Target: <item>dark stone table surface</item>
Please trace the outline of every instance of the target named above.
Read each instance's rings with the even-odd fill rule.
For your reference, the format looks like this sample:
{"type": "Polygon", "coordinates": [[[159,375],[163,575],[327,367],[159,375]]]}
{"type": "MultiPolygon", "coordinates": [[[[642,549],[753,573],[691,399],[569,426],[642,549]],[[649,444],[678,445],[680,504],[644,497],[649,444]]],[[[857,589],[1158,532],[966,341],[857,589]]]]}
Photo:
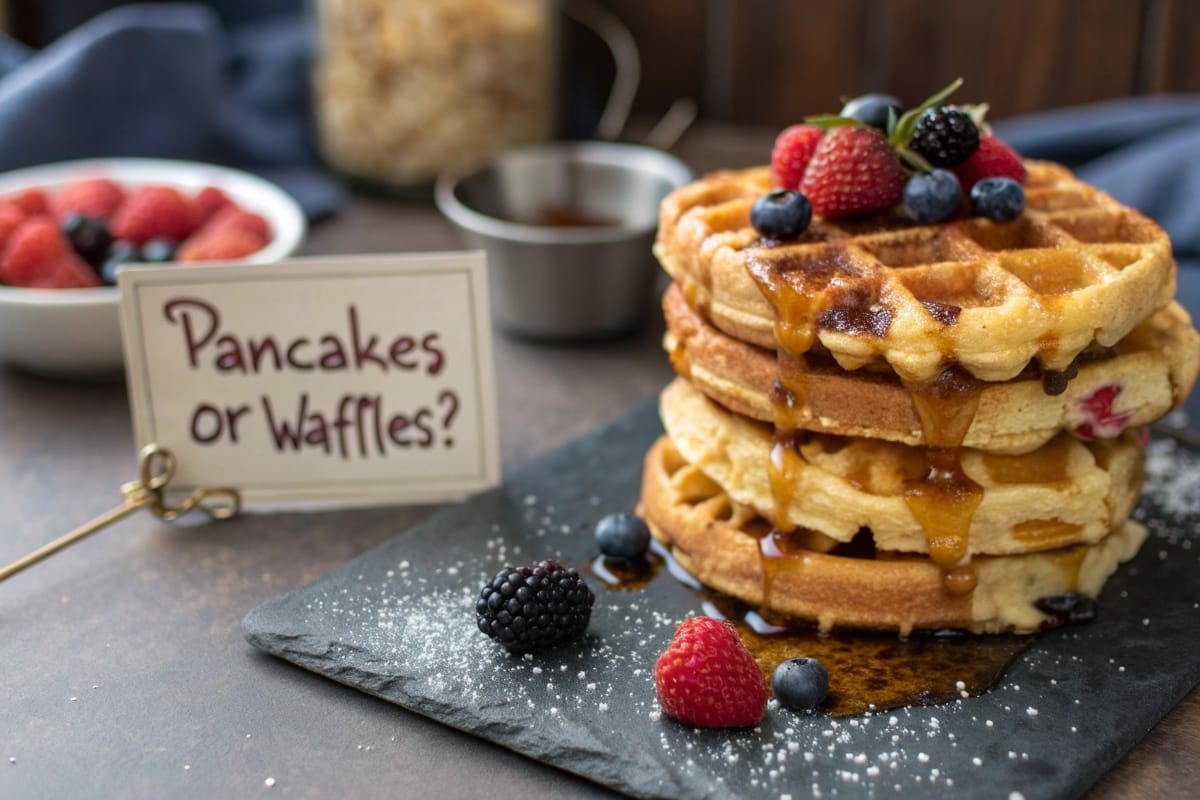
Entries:
{"type": "MultiPolygon", "coordinates": [[[[429,516],[433,506],[246,517],[216,526],[169,526],[140,514],[0,585],[0,797],[414,797],[611,796],[607,790],[263,654],[244,640],[238,626],[245,613],[285,591],[302,586],[429,516]]],[[[68,383],[0,369],[0,404],[6,423],[0,439],[0,563],[6,563],[118,503],[119,484],[134,477],[135,459],[124,387],[121,382],[68,383]]],[[[503,467],[513,470],[635,407],[669,380],[670,370],[659,345],[662,325],[652,316],[643,331],[625,339],[587,347],[546,346],[496,337],[496,355],[503,467]]],[[[1194,690],[1090,791],[1091,798],[1191,798],[1200,780],[1200,691],[1194,690]]],[[[356,196],[342,215],[314,227],[304,252],[313,254],[438,250],[459,247],[457,236],[431,206],[356,196]]],[[[677,151],[697,170],[762,162],[770,145],[769,132],[703,127],[688,134],[677,151]]]]}

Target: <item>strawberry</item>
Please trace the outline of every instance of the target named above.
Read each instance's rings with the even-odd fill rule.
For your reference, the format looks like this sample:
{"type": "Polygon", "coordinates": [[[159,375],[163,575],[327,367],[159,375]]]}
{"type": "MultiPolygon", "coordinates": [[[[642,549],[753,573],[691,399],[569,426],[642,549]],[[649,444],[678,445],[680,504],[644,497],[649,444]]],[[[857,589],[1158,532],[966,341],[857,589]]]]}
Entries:
{"type": "Polygon", "coordinates": [[[220,210],[198,231],[185,241],[176,254],[176,260],[183,262],[223,261],[240,259],[259,250],[270,241],[269,223],[262,217],[231,204],[220,210]]]}
{"type": "Polygon", "coordinates": [[[111,229],[114,239],[124,239],[140,245],[153,238],[162,238],[180,243],[193,232],[194,226],[191,208],[186,198],[176,188],[158,185],[146,185],[134,189],[112,218],[111,229]]]}
{"type": "Polygon", "coordinates": [[[0,201],[0,252],[2,252],[10,236],[26,219],[26,214],[22,209],[10,202],[0,201]]]}
{"type": "Polygon", "coordinates": [[[78,257],[60,233],[55,222],[43,217],[28,220],[13,232],[0,259],[0,280],[9,285],[38,288],[80,288],[100,285],[97,273],[78,257]]]}
{"type": "Polygon", "coordinates": [[[771,157],[772,174],[776,185],[783,189],[798,190],[806,168],[825,132],[822,128],[813,125],[801,124],[786,128],[776,138],[771,157]]]}
{"type": "Polygon", "coordinates": [[[820,141],[805,171],[799,190],[808,197],[816,213],[827,218],[863,215],[890,209],[900,201],[908,177],[899,157],[890,144],[887,135],[877,129],[860,125],[841,125],[830,130],[820,141]]]}
{"type": "Polygon", "coordinates": [[[708,617],[695,617],[680,624],[671,643],[655,663],[654,676],[659,702],[667,714],[687,724],[702,727],[743,727],[755,724],[764,716],[767,700],[767,692],[764,677],[750,652],[745,648],[732,624],[708,617]]]}
{"type": "Polygon", "coordinates": [[[175,259],[180,262],[200,262],[237,260],[256,252],[264,246],[265,241],[246,230],[234,228],[226,231],[210,231],[198,233],[186,240],[176,253],[175,259]]]}
{"type": "Polygon", "coordinates": [[[231,205],[218,211],[205,226],[205,230],[212,231],[227,231],[237,229],[244,230],[253,234],[262,240],[263,245],[271,239],[270,225],[264,217],[231,204],[231,205]]]}
{"type": "Polygon", "coordinates": [[[217,212],[233,203],[226,194],[216,187],[209,186],[204,188],[191,199],[191,206],[194,225],[197,229],[214,216],[217,212]]]}
{"type": "Polygon", "coordinates": [[[988,177],[1009,177],[1020,183],[1024,183],[1026,171],[1019,155],[1007,144],[993,134],[981,136],[978,148],[967,160],[951,169],[959,179],[964,195],[968,195],[972,186],[978,181],[988,177]]]}
{"type": "Polygon", "coordinates": [[[28,216],[34,216],[48,214],[50,207],[46,194],[41,188],[32,187],[22,191],[11,197],[8,201],[20,209],[28,216]]]}
{"type": "Polygon", "coordinates": [[[52,208],[55,214],[61,219],[73,214],[77,214],[94,219],[105,220],[109,219],[124,201],[126,196],[125,190],[112,180],[104,178],[93,178],[77,181],[63,188],[53,199],[52,208]]]}

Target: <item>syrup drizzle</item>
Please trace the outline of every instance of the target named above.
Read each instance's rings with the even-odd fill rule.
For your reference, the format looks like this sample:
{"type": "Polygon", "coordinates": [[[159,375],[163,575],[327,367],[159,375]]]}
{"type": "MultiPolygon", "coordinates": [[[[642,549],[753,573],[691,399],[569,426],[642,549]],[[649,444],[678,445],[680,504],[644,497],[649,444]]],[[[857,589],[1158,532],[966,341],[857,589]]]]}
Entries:
{"type": "MultiPolygon", "coordinates": [[[[817,329],[825,327],[857,335],[883,337],[893,317],[890,309],[878,302],[878,287],[857,273],[842,254],[828,253],[823,256],[766,261],[748,258],[749,271],[774,311],[778,377],[772,394],[776,440],[769,466],[775,509],[774,523],[782,541],[786,532],[786,511],[794,499],[796,479],[806,463],[796,450],[796,435],[814,417],[809,402],[808,354],[815,344],[817,329]]],[[[957,369],[948,368],[928,383],[905,383],[921,421],[927,465],[923,477],[905,482],[904,499],[924,532],[931,560],[943,570],[943,585],[951,594],[966,595],[977,586],[977,576],[970,562],[968,540],[971,522],[983,498],[983,488],[962,471],[962,444],[976,414],[983,383],[957,369]]],[[[760,548],[764,579],[764,603],[775,575],[793,565],[782,563],[776,548],[760,548]]]]}
{"type": "Polygon", "coordinates": [[[983,489],[962,470],[962,443],[977,412],[982,383],[957,369],[945,369],[934,381],[927,384],[906,383],[921,421],[926,457],[930,467],[921,479],[905,484],[904,500],[924,531],[931,560],[943,569],[943,584],[948,591],[957,595],[969,594],[977,585],[977,576],[969,560],[968,539],[971,522],[983,498],[983,489]]]}

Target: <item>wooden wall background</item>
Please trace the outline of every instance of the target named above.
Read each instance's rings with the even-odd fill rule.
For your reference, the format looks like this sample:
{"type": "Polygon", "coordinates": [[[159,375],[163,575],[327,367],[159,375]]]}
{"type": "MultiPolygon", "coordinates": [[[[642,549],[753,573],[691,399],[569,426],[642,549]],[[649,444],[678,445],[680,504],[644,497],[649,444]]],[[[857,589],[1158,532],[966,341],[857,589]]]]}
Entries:
{"type": "MultiPolygon", "coordinates": [[[[876,90],[892,93],[908,104],[917,102],[961,75],[966,83],[955,100],[990,102],[993,118],[1131,95],[1168,92],[1200,92],[1200,0],[596,0],[626,22],[639,46],[644,74],[635,109],[648,115],[661,114],[677,97],[688,96],[699,102],[702,117],[712,121],[772,126],[787,125],[808,114],[838,110],[839,98],[876,90]]],[[[100,11],[128,0],[0,0],[0,23],[24,42],[40,47],[100,11]]],[[[303,8],[317,0],[206,0],[224,12],[249,17],[275,9],[303,8]]],[[[608,58],[601,50],[586,58],[608,58]]]]}
{"type": "Polygon", "coordinates": [[[965,102],[988,101],[993,118],[1137,94],[1200,91],[1200,0],[600,0],[628,25],[639,45],[644,73],[635,109],[649,114],[662,113],[677,96],[696,98],[704,119],[735,123],[783,126],[809,114],[839,110],[839,98],[877,90],[892,93],[908,104],[918,102],[960,75],[966,82],[954,99],[965,102]]]}

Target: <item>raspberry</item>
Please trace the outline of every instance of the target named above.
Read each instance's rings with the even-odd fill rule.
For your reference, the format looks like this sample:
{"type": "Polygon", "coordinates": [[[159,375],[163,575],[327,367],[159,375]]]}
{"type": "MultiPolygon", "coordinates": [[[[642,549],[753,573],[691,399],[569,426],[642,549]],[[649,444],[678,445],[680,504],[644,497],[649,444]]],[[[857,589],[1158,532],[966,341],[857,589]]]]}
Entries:
{"type": "Polygon", "coordinates": [[[476,618],[478,629],[511,651],[520,652],[557,644],[578,637],[586,630],[595,598],[590,589],[575,570],[553,561],[541,561],[529,566],[505,567],[487,584],[483,586],[476,604],[476,618]]]}
{"type": "Polygon", "coordinates": [[[11,234],[0,263],[0,281],[10,285],[37,288],[79,288],[100,285],[99,276],[74,253],[67,241],[63,238],[54,222],[46,218],[35,218],[25,222],[11,234]]]}
{"type": "Polygon", "coordinates": [[[1025,182],[1026,170],[1019,156],[1010,146],[994,135],[986,135],[981,138],[978,148],[965,162],[953,168],[953,172],[957,175],[964,192],[969,193],[971,188],[980,180],[991,177],[1008,177],[1020,183],[1025,182]]]}
{"type": "Polygon", "coordinates": [[[892,148],[886,135],[874,128],[863,126],[841,126],[830,130],[820,142],[804,174],[800,190],[811,202],[814,212],[826,217],[841,217],[868,214],[890,209],[900,201],[908,177],[897,154],[892,148]]]}
{"type": "Polygon", "coordinates": [[[35,216],[49,213],[50,207],[46,194],[41,188],[31,187],[20,192],[9,198],[9,202],[21,209],[27,216],[35,216]]]}
{"type": "Polygon", "coordinates": [[[117,210],[125,200],[126,194],[123,188],[111,180],[103,178],[94,178],[77,181],[63,188],[54,198],[52,204],[53,212],[62,219],[72,213],[95,219],[108,220],[117,210]]]}
{"type": "Polygon", "coordinates": [[[969,114],[952,106],[941,106],[926,110],[918,119],[913,130],[910,146],[912,150],[923,156],[935,167],[951,167],[965,162],[978,147],[980,140],[979,131],[969,114]]]}
{"type": "Polygon", "coordinates": [[[753,657],[745,647],[731,623],[707,617],[697,617],[686,620],[678,626],[673,640],[655,663],[654,677],[659,701],[667,715],[687,724],[702,727],[743,727],[756,724],[764,716],[767,700],[767,692],[764,677],[753,657]]]}
{"type": "Polygon", "coordinates": [[[166,238],[177,242],[185,239],[194,229],[192,212],[188,202],[178,190],[168,186],[146,185],[133,190],[128,198],[112,217],[111,228],[114,238],[127,240],[139,245],[153,238],[166,238]]]}
{"type": "Polygon", "coordinates": [[[204,188],[192,198],[191,204],[194,227],[198,228],[207,222],[219,211],[233,203],[226,194],[216,187],[209,186],[204,188]]]}
{"type": "Polygon", "coordinates": [[[1126,409],[1119,412],[1114,410],[1114,403],[1123,390],[1122,384],[1108,383],[1097,388],[1077,401],[1073,415],[1075,424],[1074,431],[1079,438],[1090,441],[1099,438],[1110,438],[1118,436],[1126,427],[1134,414],[1134,409],[1126,409]]]}
{"type": "Polygon", "coordinates": [[[806,168],[825,132],[822,128],[812,125],[802,124],[789,127],[780,133],[776,139],[771,156],[772,174],[777,187],[794,190],[798,189],[806,168]]]}

